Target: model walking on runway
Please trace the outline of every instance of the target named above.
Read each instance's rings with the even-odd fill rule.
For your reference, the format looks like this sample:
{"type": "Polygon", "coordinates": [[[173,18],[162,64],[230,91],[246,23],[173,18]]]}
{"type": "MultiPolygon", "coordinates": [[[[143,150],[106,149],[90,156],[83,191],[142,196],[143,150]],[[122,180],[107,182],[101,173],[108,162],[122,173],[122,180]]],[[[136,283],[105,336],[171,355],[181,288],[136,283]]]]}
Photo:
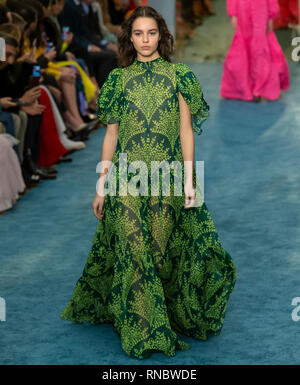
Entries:
{"type": "Polygon", "coordinates": [[[97,229],[83,273],[76,284],[72,297],[60,317],[75,322],[88,322],[92,324],[112,323],[119,336],[123,350],[128,356],[141,359],[150,357],[153,351],[163,352],[166,356],[174,356],[176,350],[190,349],[190,345],[179,338],[176,332],[204,341],[211,335],[219,334],[223,325],[228,300],[236,281],[236,271],[232,258],[222,247],[213,221],[199,191],[195,188],[196,178],[194,166],[194,132],[200,136],[202,123],[209,117],[209,107],[204,99],[200,83],[189,67],[183,63],[172,63],[170,57],[173,53],[173,38],[160,14],[148,6],[137,8],[122,25],[122,33],[119,37],[120,67],[111,71],[100,91],[98,99],[98,117],[108,126],[103,142],[99,182],[96,195],[93,202],[94,214],[99,220],[97,229]],[[171,170],[170,194],[152,193],[153,180],[152,173],[155,162],[167,164],[174,162],[180,165],[185,173],[181,196],[174,193],[175,173],[171,170]],[[106,194],[104,190],[114,180],[121,185],[122,193],[106,194]],[[137,181],[136,167],[142,177],[137,181]],[[131,192],[124,193],[124,183],[131,192]],[[127,170],[123,163],[124,157],[129,166],[127,170]],[[104,161],[113,163],[108,168],[104,161]]]}
{"type": "Polygon", "coordinates": [[[287,91],[289,88],[289,71],[287,62],[273,30],[273,22],[279,13],[278,0],[227,0],[227,10],[228,14],[231,18],[231,23],[235,31],[232,43],[225,59],[221,84],[220,94],[224,98],[259,102],[263,99],[274,100],[279,98],[281,90],[287,91]]]}

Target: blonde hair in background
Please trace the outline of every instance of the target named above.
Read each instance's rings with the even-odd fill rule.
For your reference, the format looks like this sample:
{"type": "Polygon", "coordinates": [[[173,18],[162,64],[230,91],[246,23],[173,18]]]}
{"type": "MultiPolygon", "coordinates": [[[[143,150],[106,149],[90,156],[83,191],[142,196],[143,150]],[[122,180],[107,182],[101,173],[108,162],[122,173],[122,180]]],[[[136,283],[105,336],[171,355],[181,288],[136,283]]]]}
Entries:
{"type": "Polygon", "coordinates": [[[11,12],[12,22],[13,24],[17,25],[23,30],[26,25],[26,22],[22,16],[14,12],[11,12]]]}
{"type": "Polygon", "coordinates": [[[0,24],[0,32],[3,32],[13,37],[20,43],[22,35],[22,32],[19,26],[11,23],[2,23],[4,24],[0,24]]]}

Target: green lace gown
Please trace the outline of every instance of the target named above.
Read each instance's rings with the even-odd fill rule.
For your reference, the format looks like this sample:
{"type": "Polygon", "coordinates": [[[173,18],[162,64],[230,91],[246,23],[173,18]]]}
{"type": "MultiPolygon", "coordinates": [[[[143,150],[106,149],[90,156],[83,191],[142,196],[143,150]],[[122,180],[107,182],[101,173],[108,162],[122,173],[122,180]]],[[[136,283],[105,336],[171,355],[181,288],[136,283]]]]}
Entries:
{"type": "MultiPolygon", "coordinates": [[[[149,194],[106,195],[103,210],[103,219],[99,221],[89,255],[82,274],[75,286],[72,296],[60,316],[64,319],[78,323],[87,322],[93,324],[112,323],[120,338],[122,348],[128,356],[141,359],[150,357],[153,351],[163,352],[166,356],[174,356],[176,350],[190,349],[190,345],[181,339],[176,332],[205,341],[209,335],[218,335],[223,325],[228,301],[236,280],[236,270],[231,256],[222,247],[215,226],[204,201],[196,207],[185,209],[183,205],[185,200],[184,194],[177,196],[171,188],[169,195],[164,194],[151,195],[149,178],[149,194]]],[[[178,161],[183,165],[180,138],[180,117],[178,92],[180,92],[191,110],[193,131],[199,135],[202,131],[202,124],[209,114],[209,106],[205,102],[199,80],[185,63],[171,63],[159,57],[151,61],[143,62],[136,60],[127,68],[115,68],[108,75],[98,97],[98,117],[104,124],[119,122],[119,134],[113,161],[117,183],[120,175],[119,153],[126,153],[128,166],[131,162],[143,160],[149,169],[150,178],[150,161],[178,161]]],[[[137,175],[136,171],[127,173],[128,182],[137,175]]],[[[171,183],[174,175],[171,168],[171,183]]]]}

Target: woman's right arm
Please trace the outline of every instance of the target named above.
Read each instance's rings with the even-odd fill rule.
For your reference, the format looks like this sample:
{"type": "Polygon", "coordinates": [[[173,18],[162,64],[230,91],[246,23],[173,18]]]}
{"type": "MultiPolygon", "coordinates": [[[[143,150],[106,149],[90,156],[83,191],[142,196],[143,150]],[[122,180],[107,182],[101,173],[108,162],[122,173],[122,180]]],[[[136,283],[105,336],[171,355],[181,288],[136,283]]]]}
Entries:
{"type": "Polygon", "coordinates": [[[118,138],[119,123],[107,124],[106,134],[103,141],[102,150],[100,169],[99,180],[99,187],[97,190],[98,193],[99,188],[103,188],[107,177],[108,172],[109,172],[115,151],[118,138]]]}
{"type": "Polygon", "coordinates": [[[107,128],[102,147],[102,153],[100,167],[99,179],[97,183],[97,191],[93,201],[92,206],[94,211],[94,215],[100,220],[102,219],[103,215],[103,207],[105,198],[104,187],[107,176],[108,173],[112,164],[112,160],[115,152],[118,136],[119,122],[111,124],[107,124],[107,128]]]}

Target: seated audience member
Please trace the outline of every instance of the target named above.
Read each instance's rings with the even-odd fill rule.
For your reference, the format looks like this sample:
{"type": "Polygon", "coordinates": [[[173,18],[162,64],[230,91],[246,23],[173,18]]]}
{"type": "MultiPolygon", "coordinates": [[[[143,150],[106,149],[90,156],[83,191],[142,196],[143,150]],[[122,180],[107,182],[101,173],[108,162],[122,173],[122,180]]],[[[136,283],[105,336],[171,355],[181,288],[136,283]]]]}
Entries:
{"type": "MultiPolygon", "coordinates": [[[[33,68],[33,64],[25,62],[16,62],[16,58],[18,50],[18,43],[13,37],[1,33],[0,36],[4,38],[6,43],[6,62],[0,62],[0,81],[1,85],[0,92],[0,98],[7,97],[17,100],[18,104],[7,108],[7,112],[18,114],[20,110],[27,114],[27,124],[23,147],[23,157],[22,170],[25,181],[28,185],[40,179],[55,179],[54,171],[51,169],[47,169],[38,165],[40,150],[40,133],[41,127],[51,132],[56,128],[52,125],[47,125],[43,113],[45,106],[38,102],[41,95],[41,91],[39,86],[28,89],[29,80],[32,74],[33,68]],[[35,178],[37,174],[40,178],[35,178]]],[[[61,152],[61,156],[66,153],[66,149],[60,143],[53,141],[49,143],[48,150],[54,153],[58,156],[57,147],[61,152]]],[[[49,139],[53,137],[49,135],[49,139]]]]}
{"type": "MultiPolygon", "coordinates": [[[[9,209],[11,209],[16,202],[25,191],[26,187],[23,179],[21,170],[18,158],[15,152],[12,147],[16,144],[16,139],[11,136],[12,135],[0,133],[0,216],[9,209]]],[[[1,121],[1,112],[0,114],[0,123],[1,121]]]]}
{"type": "Polygon", "coordinates": [[[118,36],[121,31],[121,25],[119,24],[113,24],[111,18],[111,16],[109,10],[109,4],[108,0],[97,0],[97,1],[101,8],[103,19],[104,24],[107,29],[108,29],[110,33],[112,33],[117,36],[118,36]]]}
{"type": "MultiPolygon", "coordinates": [[[[78,59],[82,59],[86,65],[88,69],[88,73],[95,86],[99,89],[94,70],[94,63],[87,49],[83,46],[79,45],[74,42],[74,34],[69,31],[62,43],[62,49],[66,50],[72,54],[78,59]]],[[[58,16],[60,15],[64,8],[64,0],[52,0],[51,9],[49,13],[49,17],[55,24],[61,36],[63,35],[63,28],[65,27],[70,28],[66,26],[61,27],[61,26],[58,20],[58,16]]],[[[98,91],[97,94],[98,97],[98,91]]]]}
{"type": "MultiPolygon", "coordinates": [[[[17,139],[16,132],[16,125],[18,124],[17,117],[15,120],[13,114],[10,113],[6,111],[8,108],[15,107],[16,103],[13,102],[11,97],[2,97],[0,100],[0,121],[4,127],[4,132],[12,136],[17,139]]],[[[19,153],[19,149],[17,146],[18,143],[19,145],[19,141],[16,141],[14,148],[19,159],[21,162],[21,158],[19,153]]]]}
{"type": "MultiPolygon", "coordinates": [[[[39,30],[39,20],[38,15],[42,14],[42,8],[39,2],[35,3],[35,9],[23,2],[22,5],[14,0],[9,0],[7,4],[10,9],[21,14],[21,15],[27,22],[23,35],[23,44],[21,47],[21,55],[18,59],[18,61],[27,61],[33,63],[37,62],[42,68],[46,69],[46,75],[54,75],[54,84],[52,78],[46,77],[44,78],[47,85],[49,80],[51,80],[51,84],[54,88],[56,83],[62,92],[66,108],[65,118],[71,129],[75,132],[85,129],[87,125],[83,120],[78,108],[77,101],[76,78],[76,72],[71,68],[67,67],[68,62],[56,63],[54,61],[56,54],[56,49],[54,46],[48,53],[46,47],[44,47],[38,34],[39,30]],[[40,6],[39,12],[35,11],[40,6]]],[[[95,92],[95,88],[91,81],[92,88],[95,92]]]]}
{"type": "MultiPolygon", "coordinates": [[[[52,14],[53,4],[48,0],[39,0],[43,3],[44,16],[40,22],[41,28],[41,32],[47,44],[50,40],[56,49],[57,54],[53,62],[59,69],[62,66],[69,66],[75,69],[77,75],[76,78],[77,100],[79,104],[79,110],[84,121],[91,122],[87,115],[87,105],[91,108],[96,106],[96,102],[99,92],[99,88],[96,82],[90,76],[88,68],[84,59],[76,57],[72,52],[68,51],[68,45],[72,42],[73,36],[72,32],[67,33],[65,39],[62,38],[63,33],[55,15],[52,14]]],[[[69,105],[68,111],[71,107],[69,105]]],[[[68,120],[68,117],[64,117],[68,120]]]]}
{"type": "Polygon", "coordinates": [[[105,38],[105,34],[102,27],[101,20],[101,9],[98,2],[95,0],[83,0],[82,5],[87,15],[88,25],[88,38],[97,46],[113,50],[118,56],[119,54],[117,43],[110,41],[105,38]]]}
{"type": "Polygon", "coordinates": [[[90,56],[93,63],[95,76],[96,77],[99,88],[101,88],[105,79],[111,70],[118,67],[117,53],[107,47],[107,44],[101,43],[95,34],[89,28],[89,24],[90,18],[93,18],[93,12],[91,12],[90,4],[92,3],[92,0],[66,0],[63,11],[58,17],[61,27],[68,26],[74,35],[74,43],[88,50],[90,56]]]}
{"type": "Polygon", "coordinates": [[[125,17],[128,10],[129,0],[125,1],[113,0],[107,0],[108,11],[110,16],[111,23],[114,25],[121,25],[123,21],[124,21],[126,17],[125,17]]]}
{"type": "Polygon", "coordinates": [[[101,30],[101,32],[105,39],[110,42],[118,44],[117,43],[118,41],[117,36],[118,32],[116,33],[112,33],[106,25],[104,19],[104,11],[101,4],[100,5],[100,1],[94,1],[92,4],[93,11],[94,10],[97,14],[99,23],[99,27],[101,30]]]}
{"type": "MultiPolygon", "coordinates": [[[[102,4],[108,3],[104,0],[0,0],[0,37],[5,39],[6,60],[0,62],[0,214],[13,207],[14,203],[25,193],[26,189],[37,186],[41,179],[55,179],[57,171],[55,165],[62,161],[71,161],[69,151],[85,148],[84,140],[88,139],[89,131],[86,127],[91,127],[97,108],[96,101],[101,87],[110,71],[118,66],[118,41],[116,32],[120,30],[119,26],[104,22],[107,18],[107,9],[103,8],[102,4]],[[31,85],[32,77],[35,71],[34,65],[40,65],[40,77],[35,86],[31,85]],[[52,49],[47,46],[49,42],[53,43],[52,49]]],[[[128,12],[129,8],[125,6],[124,11],[128,12]]]]}

